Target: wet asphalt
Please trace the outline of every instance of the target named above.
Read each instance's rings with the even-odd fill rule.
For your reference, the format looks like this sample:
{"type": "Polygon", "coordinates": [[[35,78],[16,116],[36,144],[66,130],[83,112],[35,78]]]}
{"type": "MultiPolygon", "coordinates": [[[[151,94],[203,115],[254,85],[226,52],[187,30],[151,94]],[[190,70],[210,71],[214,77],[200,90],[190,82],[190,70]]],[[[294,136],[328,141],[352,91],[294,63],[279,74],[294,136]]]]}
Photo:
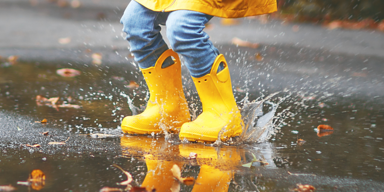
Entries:
{"type": "MultiPolygon", "coordinates": [[[[249,18],[239,19],[240,24],[231,26],[223,26],[218,18],[213,18],[210,28],[206,30],[214,43],[225,56],[229,64],[235,95],[239,100],[248,92],[250,100],[278,91],[308,99],[315,98],[322,102],[345,103],[345,105],[353,103],[359,106],[372,106],[379,119],[384,105],[384,64],[384,33],[370,30],[360,30],[356,31],[339,29],[330,30],[318,25],[308,24],[287,23],[277,20],[271,20],[265,24],[256,19],[249,18]],[[234,37],[260,44],[258,48],[240,47],[230,43],[234,37]]],[[[57,65],[61,67],[84,68],[92,65],[92,53],[99,53],[103,56],[101,65],[97,69],[121,76],[129,74],[127,78],[140,82],[144,79],[139,74],[128,49],[128,44],[123,38],[119,20],[128,1],[115,0],[107,2],[84,0],[79,8],[63,7],[42,0],[33,5],[27,0],[0,1],[0,56],[5,57],[17,54],[19,62],[39,63],[57,65]],[[67,44],[58,43],[61,38],[71,39],[67,44]]],[[[34,123],[39,120],[32,113],[1,107],[0,112],[1,163],[5,166],[19,167],[14,171],[2,166],[0,186],[24,179],[32,167],[43,169],[46,161],[57,162],[55,167],[50,167],[52,177],[60,178],[68,184],[61,184],[59,180],[50,181],[45,190],[60,189],[64,191],[93,191],[107,185],[112,185],[121,179],[117,171],[104,173],[111,170],[110,164],[116,163],[130,168],[142,181],[145,177],[139,172],[134,172],[137,166],[144,166],[143,162],[135,159],[128,161],[122,150],[120,138],[95,139],[86,133],[76,133],[67,129],[58,129],[56,125],[49,124],[45,125],[34,123]],[[64,146],[52,146],[47,143],[54,141],[64,141],[69,139],[64,146]],[[26,148],[21,145],[38,143],[43,147],[36,149],[26,148]],[[60,171],[61,166],[73,167],[65,171],[60,171]],[[111,178],[106,178],[102,175],[117,175],[111,178]],[[40,135],[49,130],[49,136],[40,135]],[[87,162],[95,167],[87,167],[87,162]],[[89,187],[98,182],[97,186],[89,187]],[[12,175],[7,179],[6,174],[12,175]]],[[[330,174],[314,178],[308,177],[288,177],[285,169],[265,169],[258,167],[257,173],[262,176],[259,182],[268,189],[269,184],[272,190],[288,190],[297,183],[309,183],[320,186],[326,191],[332,190],[347,191],[379,191],[384,189],[380,179],[382,175],[365,178],[350,178],[330,174]]],[[[249,190],[253,189],[249,182],[254,173],[239,168],[236,180],[239,187],[233,187],[232,191],[241,191],[242,186],[249,190]]],[[[249,154],[267,148],[266,154],[272,153],[273,157],[267,158],[271,163],[284,156],[276,152],[276,146],[269,146],[243,146],[249,154]]],[[[184,65],[183,69],[186,90],[194,89],[184,65]]],[[[121,135],[116,121],[105,133],[121,135]]],[[[10,101],[4,90],[0,90],[4,101],[10,101]]],[[[100,84],[101,88],[109,86],[107,81],[100,84]]],[[[0,77],[0,85],[8,82],[0,77]]],[[[196,95],[195,91],[191,91],[191,95],[196,95]]],[[[34,102],[32,95],[30,104],[34,102]]]]}

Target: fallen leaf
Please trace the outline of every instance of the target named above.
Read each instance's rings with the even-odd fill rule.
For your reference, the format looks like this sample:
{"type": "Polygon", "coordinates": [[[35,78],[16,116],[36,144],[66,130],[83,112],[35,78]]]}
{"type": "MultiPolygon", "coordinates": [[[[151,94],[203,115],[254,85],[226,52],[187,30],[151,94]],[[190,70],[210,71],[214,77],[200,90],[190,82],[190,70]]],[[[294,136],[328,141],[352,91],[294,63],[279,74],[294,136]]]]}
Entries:
{"type": "Polygon", "coordinates": [[[113,166],[119,169],[127,176],[127,180],[123,181],[117,184],[120,185],[128,185],[126,186],[130,185],[130,184],[133,180],[132,175],[128,172],[123,169],[119,166],[115,164],[113,164],[113,166]]]}
{"type": "Polygon", "coordinates": [[[47,119],[43,119],[42,121],[41,119],[41,123],[47,123],[47,119]]]}
{"type": "Polygon", "coordinates": [[[68,4],[67,0],[58,0],[57,3],[58,6],[60,7],[64,7],[68,6],[68,4]]]}
{"type": "Polygon", "coordinates": [[[327,136],[333,134],[333,131],[327,131],[325,132],[318,132],[317,135],[319,137],[327,136]]]}
{"type": "Polygon", "coordinates": [[[297,184],[297,188],[295,188],[295,191],[304,192],[311,192],[315,191],[315,187],[311,185],[307,185],[297,184]]]}
{"type": "Polygon", "coordinates": [[[12,55],[8,57],[8,62],[12,64],[16,64],[18,59],[18,56],[12,55]]]}
{"type": "Polygon", "coordinates": [[[67,37],[63,38],[59,38],[58,41],[60,44],[67,44],[71,42],[71,38],[67,37]]]}
{"type": "Polygon", "coordinates": [[[28,180],[31,184],[32,189],[37,190],[41,190],[45,185],[45,175],[41,170],[37,169],[36,169],[32,171],[28,180]]]}
{"type": "Polygon", "coordinates": [[[174,164],[172,168],[171,167],[171,171],[175,179],[179,181],[179,182],[184,184],[187,185],[192,185],[194,183],[194,179],[193,177],[189,177],[185,178],[181,177],[181,171],[178,165],[174,164]]]}
{"type": "Polygon", "coordinates": [[[269,165],[269,163],[267,162],[262,161],[258,160],[254,154],[252,153],[253,158],[251,162],[249,163],[244,164],[241,166],[251,168],[254,162],[258,162],[262,165],[269,165]]]}
{"type": "Polygon", "coordinates": [[[325,131],[332,130],[333,131],[334,130],[331,126],[322,124],[317,127],[318,131],[325,131]]]}
{"type": "Polygon", "coordinates": [[[17,130],[19,131],[23,130],[18,126],[17,125],[17,130]]]}
{"type": "Polygon", "coordinates": [[[238,25],[240,23],[239,20],[230,18],[222,18],[221,20],[221,24],[225,26],[238,25]]]}
{"type": "Polygon", "coordinates": [[[61,105],[57,105],[57,107],[62,108],[71,108],[78,109],[82,107],[80,105],[68,104],[63,104],[61,105]]]}
{"type": "Polygon", "coordinates": [[[59,75],[63,77],[73,77],[81,75],[81,72],[79,70],[68,68],[61,68],[63,69],[59,69],[55,72],[59,75]]]}
{"type": "Polygon", "coordinates": [[[56,105],[57,101],[59,101],[59,97],[52,97],[54,98],[49,98],[48,100],[52,105],[56,105]]]}
{"type": "Polygon", "coordinates": [[[253,48],[255,49],[259,47],[259,44],[257,43],[251,43],[240,39],[236,37],[235,36],[232,40],[232,43],[239,46],[244,47],[248,47],[253,48]]]}
{"type": "Polygon", "coordinates": [[[72,0],[70,4],[72,8],[79,8],[81,6],[81,2],[78,0],[72,0]]]}
{"type": "Polygon", "coordinates": [[[95,64],[99,65],[102,64],[102,55],[99,53],[93,53],[91,57],[92,59],[92,63],[95,64]]]}
{"type": "Polygon", "coordinates": [[[45,185],[45,181],[46,177],[44,173],[40,170],[38,169],[34,169],[29,176],[28,180],[26,181],[18,181],[17,184],[20,185],[31,186],[32,189],[37,190],[41,190],[45,185]]]}
{"type": "Polygon", "coordinates": [[[134,81],[130,81],[129,85],[125,85],[125,87],[131,89],[135,89],[139,87],[139,85],[134,81]]]}
{"type": "Polygon", "coordinates": [[[256,53],[255,57],[257,61],[262,61],[263,59],[263,58],[260,53],[256,53]]]}
{"type": "Polygon", "coordinates": [[[124,189],[118,188],[103,187],[102,190],[101,188],[99,192],[112,192],[125,191],[124,189]]]}
{"type": "Polygon", "coordinates": [[[299,145],[303,145],[306,141],[302,139],[297,139],[298,146],[299,145]]]}
{"type": "Polygon", "coordinates": [[[40,133],[41,134],[45,136],[48,136],[49,135],[49,131],[44,132],[40,133]]]}
{"type": "Polygon", "coordinates": [[[41,147],[40,144],[35,144],[33,145],[27,144],[24,146],[29,147],[37,148],[41,147]]]}
{"type": "Polygon", "coordinates": [[[70,138],[69,136],[67,139],[68,140],[66,140],[62,142],[49,142],[48,145],[65,145],[66,143],[70,138]]]}
{"type": "Polygon", "coordinates": [[[6,191],[4,192],[13,191],[17,189],[11,185],[1,185],[0,187],[0,191],[6,191]]]}
{"type": "Polygon", "coordinates": [[[197,153],[191,152],[190,153],[188,158],[191,159],[196,159],[197,157],[197,153]]]}

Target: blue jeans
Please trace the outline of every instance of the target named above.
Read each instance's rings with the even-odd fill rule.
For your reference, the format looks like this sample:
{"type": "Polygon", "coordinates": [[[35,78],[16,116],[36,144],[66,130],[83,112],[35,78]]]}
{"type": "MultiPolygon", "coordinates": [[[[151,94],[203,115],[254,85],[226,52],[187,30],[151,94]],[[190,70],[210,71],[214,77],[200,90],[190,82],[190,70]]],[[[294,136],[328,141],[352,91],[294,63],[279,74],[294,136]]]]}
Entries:
{"type": "MultiPolygon", "coordinates": [[[[161,28],[160,25],[166,25],[167,35],[172,49],[177,53],[182,56],[184,62],[189,70],[191,75],[196,78],[201,77],[209,73],[216,57],[218,56],[219,52],[212,44],[208,36],[203,30],[206,24],[213,16],[198,12],[186,10],[179,10],[171,12],[156,12],[148,9],[136,2],[132,0],[127,7],[120,21],[123,25],[123,31],[127,34],[126,38],[130,45],[130,50],[139,66],[143,69],[154,66],[159,56],[165,51],[169,49],[160,32],[161,28]]],[[[170,65],[174,62],[169,57],[162,65],[170,65]]]]}

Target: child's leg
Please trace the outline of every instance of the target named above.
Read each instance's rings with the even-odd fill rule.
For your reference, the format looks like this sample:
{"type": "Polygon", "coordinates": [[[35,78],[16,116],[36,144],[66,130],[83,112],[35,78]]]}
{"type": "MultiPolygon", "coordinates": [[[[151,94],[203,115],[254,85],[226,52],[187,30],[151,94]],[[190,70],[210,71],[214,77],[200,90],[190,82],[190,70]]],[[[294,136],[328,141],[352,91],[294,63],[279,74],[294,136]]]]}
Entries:
{"type": "MultiPolygon", "coordinates": [[[[136,61],[142,69],[154,66],[157,60],[168,48],[167,44],[164,41],[162,36],[160,32],[161,29],[160,24],[165,24],[165,22],[169,13],[155,12],[146,8],[138,3],[136,1],[132,0],[127,7],[120,21],[123,25],[123,31],[127,34],[126,38],[130,45],[130,50],[133,54],[136,61]]],[[[164,65],[168,65],[173,63],[171,58],[168,58],[164,63],[164,65]]]]}
{"type": "Polygon", "coordinates": [[[215,59],[219,54],[219,52],[212,44],[207,33],[204,32],[205,25],[213,16],[208,15],[203,13],[185,10],[178,10],[170,13],[166,22],[167,30],[167,36],[170,42],[172,49],[183,57],[186,65],[190,72],[193,77],[200,77],[205,75],[209,73],[211,69],[213,63],[215,59]]]}
{"type": "Polygon", "coordinates": [[[174,51],[183,56],[185,63],[191,74],[203,107],[203,113],[198,116],[194,121],[185,123],[182,126],[179,135],[180,139],[186,139],[190,141],[204,141],[213,142],[218,139],[227,140],[232,137],[239,136],[242,132],[243,123],[240,112],[233,95],[231,81],[228,66],[223,55],[219,55],[218,51],[209,40],[209,36],[203,31],[205,25],[212,17],[202,13],[184,10],[170,12],[166,23],[167,29],[167,36],[174,51]],[[222,64],[222,69],[219,68],[222,64]]]}
{"type": "Polygon", "coordinates": [[[142,6],[135,1],[131,1],[126,10],[121,20],[124,25],[123,31],[127,33],[126,38],[129,42],[136,61],[139,64],[150,93],[150,97],[145,110],[141,113],[137,115],[124,117],[121,126],[123,132],[134,134],[147,134],[169,132],[178,132],[183,123],[190,121],[190,115],[183,91],[182,87],[181,72],[181,67],[178,55],[167,47],[160,33],[160,28],[159,24],[164,24],[169,13],[155,12],[148,9],[142,6]],[[176,60],[172,60],[171,56],[176,60]]]}

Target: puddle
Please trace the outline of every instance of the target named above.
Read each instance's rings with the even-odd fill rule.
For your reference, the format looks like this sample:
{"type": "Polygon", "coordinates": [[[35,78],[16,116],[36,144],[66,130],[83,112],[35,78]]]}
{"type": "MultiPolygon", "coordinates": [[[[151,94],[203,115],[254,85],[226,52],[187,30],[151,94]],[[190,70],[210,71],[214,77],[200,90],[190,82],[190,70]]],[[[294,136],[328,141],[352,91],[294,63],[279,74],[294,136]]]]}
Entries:
{"type": "MultiPolygon", "coordinates": [[[[383,190],[384,134],[381,130],[383,126],[383,111],[381,98],[375,97],[370,100],[333,95],[283,91],[264,101],[268,94],[246,93],[235,89],[235,94],[239,103],[243,108],[242,113],[249,126],[265,127],[247,135],[248,141],[257,141],[261,143],[247,142],[241,145],[213,147],[200,144],[172,142],[165,141],[163,137],[131,136],[123,136],[118,128],[123,117],[143,110],[148,96],[142,81],[142,77],[136,72],[114,66],[104,66],[39,63],[20,63],[16,65],[0,67],[0,135],[1,140],[0,171],[0,185],[13,185],[19,191],[27,191],[29,186],[17,185],[17,181],[26,181],[33,169],[40,169],[46,174],[46,181],[41,191],[98,191],[104,187],[126,188],[115,184],[126,180],[125,173],[112,165],[116,164],[133,175],[132,187],[142,185],[164,191],[176,185],[170,170],[174,164],[181,167],[181,177],[193,177],[196,182],[192,185],[179,184],[181,191],[220,189],[222,191],[292,191],[298,183],[314,185],[318,191],[378,191],[383,190]],[[72,68],[80,71],[81,75],[74,77],[61,77],[55,71],[62,68],[72,68]],[[334,129],[332,133],[320,138],[317,133],[317,127],[322,124],[330,125],[334,129]],[[38,95],[48,99],[59,97],[56,106],[44,103],[39,107],[35,100],[38,95]],[[132,107],[127,102],[128,96],[137,108],[131,111],[132,107]],[[40,144],[39,148],[27,147],[26,144],[40,144]],[[61,145],[53,145],[48,142],[65,142],[61,145]],[[40,123],[42,119],[47,119],[47,123],[40,123]],[[137,82],[138,89],[132,82],[137,82]],[[297,143],[302,138],[305,142],[297,143]],[[40,134],[49,131],[48,135],[40,134]]],[[[192,90],[186,94],[189,104],[198,114],[202,107],[197,104],[197,93],[192,90]]],[[[187,79],[186,84],[190,87],[191,81],[187,79]]]]}

